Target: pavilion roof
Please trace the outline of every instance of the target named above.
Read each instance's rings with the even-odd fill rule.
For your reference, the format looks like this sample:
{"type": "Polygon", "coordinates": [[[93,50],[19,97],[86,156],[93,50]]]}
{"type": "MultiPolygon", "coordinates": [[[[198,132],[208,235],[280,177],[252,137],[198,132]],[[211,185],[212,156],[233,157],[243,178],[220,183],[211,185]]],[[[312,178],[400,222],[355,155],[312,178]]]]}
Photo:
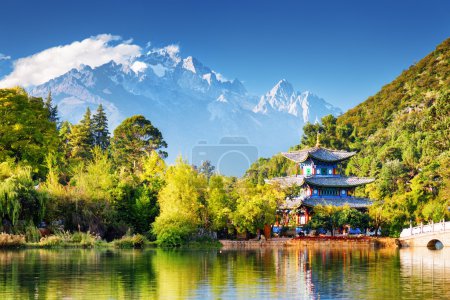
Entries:
{"type": "Polygon", "coordinates": [[[348,205],[353,208],[365,208],[371,205],[373,201],[367,198],[353,197],[340,197],[310,197],[303,200],[302,203],[304,206],[314,207],[318,205],[330,205],[339,207],[343,206],[348,205]]]}
{"type": "Polygon", "coordinates": [[[313,176],[309,177],[305,177],[304,180],[307,184],[314,186],[323,187],[354,187],[370,183],[375,180],[372,178],[356,177],[336,176],[313,176]]]}
{"type": "Polygon", "coordinates": [[[295,175],[291,176],[281,177],[277,177],[270,179],[266,179],[265,181],[270,184],[271,183],[276,183],[280,184],[281,187],[289,187],[295,185],[301,186],[303,185],[305,181],[305,177],[301,175],[295,175]]]}
{"type": "Polygon", "coordinates": [[[288,198],[280,205],[279,209],[290,209],[290,210],[298,208],[302,203],[303,198],[301,197],[297,197],[293,198],[288,198]]]}
{"type": "Polygon", "coordinates": [[[337,162],[345,160],[355,155],[357,152],[349,152],[341,150],[332,150],[315,146],[317,147],[313,147],[301,150],[288,152],[282,152],[281,154],[285,157],[295,162],[300,163],[305,161],[309,158],[311,158],[322,161],[327,162],[337,162]]]}

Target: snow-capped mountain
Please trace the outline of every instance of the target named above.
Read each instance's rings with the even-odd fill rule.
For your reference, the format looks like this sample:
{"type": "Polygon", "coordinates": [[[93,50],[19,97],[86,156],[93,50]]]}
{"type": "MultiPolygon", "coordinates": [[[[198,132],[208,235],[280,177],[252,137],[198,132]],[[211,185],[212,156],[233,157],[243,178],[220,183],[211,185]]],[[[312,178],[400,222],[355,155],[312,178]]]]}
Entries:
{"type": "MultiPolygon", "coordinates": [[[[36,87],[30,88],[30,94],[45,97],[50,90],[57,105],[61,118],[73,122],[78,122],[88,106],[94,111],[101,102],[108,114],[111,129],[115,128],[125,118],[135,114],[142,114],[161,130],[169,146],[169,160],[173,161],[178,154],[190,159],[194,156],[197,141],[208,141],[209,153],[215,152],[216,161],[207,155],[204,159],[209,159],[220,168],[219,164],[236,165],[238,171],[224,172],[229,174],[240,175],[256,157],[245,157],[245,149],[252,147],[256,148],[260,156],[268,156],[280,151],[285,150],[299,141],[302,127],[306,122],[313,122],[328,114],[338,115],[342,111],[309,92],[297,92],[289,82],[281,80],[267,93],[260,97],[248,93],[244,85],[238,79],[228,80],[217,72],[204,65],[192,56],[182,58],[177,47],[170,46],[163,48],[150,50],[127,65],[118,64],[112,61],[98,67],[82,66],[36,87]],[[217,144],[221,138],[227,136],[247,137],[249,144],[217,144]],[[226,158],[228,152],[239,153],[246,158],[240,164],[238,156],[226,158]]],[[[244,139],[236,139],[240,142],[244,139]]]]}
{"type": "Polygon", "coordinates": [[[254,113],[270,114],[274,112],[280,112],[292,115],[296,117],[302,117],[304,123],[309,122],[313,122],[323,116],[323,110],[325,107],[328,114],[338,115],[342,111],[338,108],[333,106],[317,96],[308,91],[302,92],[296,92],[291,84],[284,79],[282,79],[267,93],[260,97],[259,103],[253,109],[254,113]]]}

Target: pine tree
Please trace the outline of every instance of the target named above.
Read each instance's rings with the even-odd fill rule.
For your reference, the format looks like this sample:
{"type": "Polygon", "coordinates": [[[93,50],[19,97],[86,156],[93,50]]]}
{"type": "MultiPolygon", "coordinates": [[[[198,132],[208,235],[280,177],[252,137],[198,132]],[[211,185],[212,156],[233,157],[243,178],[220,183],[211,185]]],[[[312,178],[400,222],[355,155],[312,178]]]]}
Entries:
{"type": "Polygon", "coordinates": [[[62,122],[60,127],[58,131],[58,135],[60,140],[60,151],[66,159],[70,157],[70,148],[69,144],[70,140],[70,136],[72,129],[72,124],[69,123],[71,122],[65,121],[63,122],[62,122]]]}
{"type": "Polygon", "coordinates": [[[94,145],[94,140],[92,127],[91,112],[88,106],[85,114],[83,118],[79,124],[73,126],[69,138],[69,143],[71,150],[71,157],[76,158],[87,159],[91,158],[91,150],[94,145]]]}
{"type": "Polygon", "coordinates": [[[94,140],[94,145],[99,146],[102,150],[106,150],[110,144],[110,140],[108,128],[107,117],[103,108],[102,104],[100,104],[97,109],[97,113],[93,115],[92,121],[92,125],[94,140]]]}
{"type": "Polygon", "coordinates": [[[54,122],[58,124],[59,119],[58,114],[58,109],[57,105],[54,105],[53,106],[51,90],[50,92],[49,90],[48,95],[44,104],[44,107],[48,110],[49,114],[49,118],[48,116],[49,121],[54,122]]]}

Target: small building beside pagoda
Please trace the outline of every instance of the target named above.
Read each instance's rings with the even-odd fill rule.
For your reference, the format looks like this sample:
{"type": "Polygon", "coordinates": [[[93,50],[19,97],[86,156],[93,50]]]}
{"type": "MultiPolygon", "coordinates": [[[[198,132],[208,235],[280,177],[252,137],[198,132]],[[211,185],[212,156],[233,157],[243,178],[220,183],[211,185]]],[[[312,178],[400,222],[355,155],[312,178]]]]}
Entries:
{"type": "Polygon", "coordinates": [[[299,192],[293,197],[289,198],[279,207],[276,225],[292,225],[301,226],[308,223],[314,210],[314,206],[323,205],[342,206],[347,205],[353,208],[364,211],[371,205],[373,201],[367,198],[355,197],[355,188],[375,181],[373,178],[349,177],[341,174],[341,164],[357,153],[338,150],[331,150],[318,146],[301,150],[282,153],[283,156],[297,164],[297,175],[274,178],[265,181],[268,183],[278,183],[283,187],[299,186],[299,192]]]}

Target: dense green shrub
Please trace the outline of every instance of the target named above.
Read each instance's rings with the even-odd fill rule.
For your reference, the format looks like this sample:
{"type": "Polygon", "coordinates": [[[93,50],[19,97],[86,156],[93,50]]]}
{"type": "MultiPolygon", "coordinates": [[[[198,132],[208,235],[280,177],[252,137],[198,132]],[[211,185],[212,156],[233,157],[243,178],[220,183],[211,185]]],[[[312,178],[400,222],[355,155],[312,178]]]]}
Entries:
{"type": "Polygon", "coordinates": [[[36,227],[31,223],[29,223],[29,224],[25,229],[25,234],[26,240],[28,243],[33,242],[31,243],[36,243],[40,241],[41,235],[39,229],[36,227]]]}
{"type": "Polygon", "coordinates": [[[128,235],[121,237],[123,238],[114,241],[114,246],[118,248],[142,248],[147,240],[144,235],[139,234],[135,234],[137,235],[129,236],[128,235]]]}

